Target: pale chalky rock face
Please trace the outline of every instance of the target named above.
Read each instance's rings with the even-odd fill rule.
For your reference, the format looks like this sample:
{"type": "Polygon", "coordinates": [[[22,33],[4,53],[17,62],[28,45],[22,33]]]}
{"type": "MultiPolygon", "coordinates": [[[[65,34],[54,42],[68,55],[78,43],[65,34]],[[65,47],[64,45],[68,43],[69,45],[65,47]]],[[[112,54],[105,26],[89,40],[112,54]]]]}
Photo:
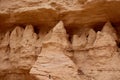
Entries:
{"type": "Polygon", "coordinates": [[[29,75],[29,71],[32,67],[32,66],[35,62],[37,57],[40,52],[41,47],[38,47],[35,43],[37,42],[37,35],[34,31],[34,29],[32,25],[27,25],[25,28],[25,29],[19,26],[18,26],[10,32],[9,31],[4,34],[6,35],[2,34],[1,34],[0,51],[1,56],[0,61],[1,65],[0,68],[0,72],[1,80],[16,80],[20,79],[24,80],[28,79],[33,80],[31,76],[29,75]],[[38,49],[39,48],[39,51],[38,49]]]}
{"type": "Polygon", "coordinates": [[[36,76],[38,79],[43,80],[68,80],[66,79],[73,80],[81,80],[78,75],[77,72],[77,67],[74,63],[69,57],[65,55],[65,51],[67,47],[68,49],[69,43],[68,39],[66,35],[67,35],[66,30],[64,28],[63,22],[60,21],[51,31],[51,32],[47,34],[51,34],[49,36],[45,37],[45,43],[43,40],[42,50],[31,70],[30,73],[36,76]]]}
{"type": "Polygon", "coordinates": [[[24,69],[24,68],[29,70],[30,69],[32,64],[34,63],[35,59],[36,55],[37,56],[35,48],[35,43],[37,40],[37,35],[38,34],[34,33],[33,26],[31,25],[27,25],[25,29],[25,30],[19,27],[16,27],[11,34],[10,39],[10,46],[11,50],[10,53],[10,60],[12,64],[13,64],[15,68],[19,68],[24,69]],[[28,55],[30,56],[25,56],[28,55]]]}
{"type": "Polygon", "coordinates": [[[108,33],[109,34],[116,40],[118,40],[117,36],[116,31],[112,26],[110,22],[107,22],[103,27],[102,32],[108,33]]]}
{"type": "Polygon", "coordinates": [[[47,35],[45,38],[46,39],[42,41],[44,41],[43,44],[44,46],[44,43],[47,47],[47,44],[50,45],[48,44],[53,45],[51,44],[56,45],[58,44],[59,47],[66,48],[70,46],[70,42],[68,40],[68,36],[64,27],[64,25],[62,21],[60,21],[47,35]]]}
{"type": "Polygon", "coordinates": [[[120,80],[120,9],[120,0],[0,0],[0,80],[120,80]]]}
{"type": "MultiPolygon", "coordinates": [[[[86,47],[87,45],[83,48],[85,49],[79,47],[78,49],[75,49],[74,53],[74,57],[75,61],[79,68],[84,73],[85,74],[80,76],[86,79],[85,80],[93,79],[98,80],[104,79],[105,80],[111,80],[115,78],[117,80],[119,80],[120,79],[119,74],[120,76],[119,70],[120,70],[119,66],[120,68],[120,62],[119,64],[120,59],[118,58],[120,58],[117,45],[116,44],[115,38],[117,34],[114,33],[115,36],[111,35],[113,32],[111,32],[115,29],[110,25],[107,25],[107,28],[106,25],[107,24],[109,23],[106,23],[102,30],[103,31],[98,31],[96,34],[96,32],[92,30],[92,35],[93,33],[92,37],[93,36],[91,40],[89,39],[90,33],[88,37],[87,37],[84,35],[86,38],[84,41],[81,41],[82,44],[85,40],[87,41],[85,42],[89,42],[85,44],[89,44],[90,40],[92,42],[91,47],[86,47]]],[[[76,39],[75,40],[73,35],[73,41],[76,40],[80,40],[80,39],[82,35],[81,34],[80,38],[76,39]]],[[[80,43],[75,43],[77,44],[81,43],[79,42],[80,43]]],[[[73,43],[72,43],[73,45],[75,44],[73,43]]]]}

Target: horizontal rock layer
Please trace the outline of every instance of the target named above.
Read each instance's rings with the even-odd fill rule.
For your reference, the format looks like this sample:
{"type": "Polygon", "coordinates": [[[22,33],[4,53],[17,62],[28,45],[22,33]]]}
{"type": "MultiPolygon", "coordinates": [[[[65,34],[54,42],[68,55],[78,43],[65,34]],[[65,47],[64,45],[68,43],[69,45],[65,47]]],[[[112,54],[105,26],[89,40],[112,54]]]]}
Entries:
{"type": "Polygon", "coordinates": [[[13,28],[13,26],[17,25],[21,25],[25,26],[27,24],[31,24],[37,27],[37,28],[41,28],[46,27],[50,29],[60,20],[62,20],[67,28],[69,29],[77,27],[77,28],[82,27],[89,26],[94,27],[100,25],[100,26],[104,24],[108,20],[115,25],[118,25],[120,21],[119,19],[120,13],[119,9],[120,7],[120,1],[118,0],[80,0],[71,0],[67,1],[63,0],[55,1],[57,0],[34,0],[36,1],[28,0],[18,0],[20,1],[12,0],[13,1],[5,0],[1,0],[0,3],[0,25],[1,29],[0,31],[5,31],[9,29],[9,28],[13,28]],[[82,2],[83,4],[80,3],[82,2]]]}

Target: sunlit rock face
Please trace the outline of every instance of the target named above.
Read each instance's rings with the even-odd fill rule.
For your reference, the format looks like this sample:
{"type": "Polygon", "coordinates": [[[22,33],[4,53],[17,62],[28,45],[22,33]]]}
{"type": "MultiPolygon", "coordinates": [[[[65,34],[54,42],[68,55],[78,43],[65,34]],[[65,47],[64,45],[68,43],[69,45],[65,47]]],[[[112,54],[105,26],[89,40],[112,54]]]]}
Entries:
{"type": "Polygon", "coordinates": [[[5,34],[1,33],[0,47],[0,51],[1,55],[0,62],[1,66],[0,67],[0,74],[1,80],[19,80],[17,79],[24,80],[68,80],[66,79],[73,80],[87,80],[92,79],[99,80],[103,79],[108,80],[116,79],[118,80],[120,79],[120,75],[119,71],[120,69],[119,42],[119,38],[115,29],[111,24],[110,22],[106,22],[100,31],[96,30],[93,28],[88,28],[86,27],[78,29],[76,33],[71,34],[67,33],[66,29],[65,29],[63,21],[61,21],[56,24],[57,25],[47,33],[48,32],[40,32],[40,30],[36,33],[34,29],[34,26],[30,25],[25,26],[25,28],[21,27],[22,26],[17,26],[11,31],[6,32],[5,34]]]}
{"type": "Polygon", "coordinates": [[[66,51],[68,47],[69,49],[70,44],[68,40],[68,37],[66,31],[64,27],[63,22],[59,22],[47,35],[43,41],[42,50],[38,57],[38,58],[32,68],[30,72],[31,74],[35,75],[38,79],[45,80],[68,80],[66,79],[73,80],[80,80],[79,76],[77,74],[77,67],[74,63],[69,57],[65,55],[67,51],[66,51]]]}
{"type": "Polygon", "coordinates": [[[120,9],[120,0],[0,0],[0,80],[120,80],[120,9]]]}
{"type": "Polygon", "coordinates": [[[116,43],[117,37],[117,35],[114,29],[111,24],[107,22],[103,27],[101,31],[99,31],[95,32],[94,30],[90,29],[87,31],[87,34],[85,34],[86,32],[82,33],[79,37],[79,35],[73,35],[73,41],[72,41],[74,52],[74,57],[76,64],[77,66],[78,64],[79,70],[81,70],[84,74],[85,75],[80,75],[83,79],[88,80],[90,79],[101,80],[101,79],[108,80],[114,79],[116,76],[116,80],[118,80],[120,79],[119,74],[120,76],[119,69],[120,71],[119,65],[120,67],[119,60],[120,62],[118,48],[116,43]],[[76,42],[75,44],[75,40],[77,40],[76,42]],[[115,77],[111,76],[114,75],[115,77]],[[85,40],[80,40],[83,39],[85,40]],[[85,35],[82,35],[83,34],[85,35]],[[75,45],[76,44],[78,45],[75,45]]]}
{"type": "Polygon", "coordinates": [[[5,33],[6,34],[0,37],[2,37],[1,39],[0,48],[1,46],[0,50],[1,56],[0,61],[1,65],[0,68],[0,72],[1,80],[16,80],[20,79],[24,80],[28,79],[32,80],[34,79],[30,78],[29,71],[36,60],[37,57],[40,52],[41,47],[39,47],[39,50],[35,43],[37,42],[37,34],[35,33],[32,25],[27,25],[25,29],[19,26],[18,26],[10,32],[9,31],[5,33]]]}

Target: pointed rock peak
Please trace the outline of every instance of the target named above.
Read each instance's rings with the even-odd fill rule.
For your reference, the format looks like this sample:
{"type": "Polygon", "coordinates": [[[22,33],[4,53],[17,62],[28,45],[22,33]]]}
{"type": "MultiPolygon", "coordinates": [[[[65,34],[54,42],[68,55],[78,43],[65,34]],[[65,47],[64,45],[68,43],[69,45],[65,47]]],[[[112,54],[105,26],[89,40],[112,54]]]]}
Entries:
{"type": "Polygon", "coordinates": [[[23,28],[19,26],[16,26],[14,30],[18,31],[23,30],[23,28]]]}
{"type": "Polygon", "coordinates": [[[97,33],[94,31],[96,30],[90,29],[88,33],[88,37],[87,35],[88,39],[94,36],[95,37],[97,33]]]}
{"type": "Polygon", "coordinates": [[[11,35],[17,35],[17,36],[21,34],[22,33],[24,29],[19,26],[15,27],[15,28],[11,33],[11,35]]]}
{"type": "Polygon", "coordinates": [[[110,22],[107,22],[104,26],[102,30],[102,32],[105,32],[109,34],[116,40],[118,39],[117,36],[116,31],[113,26],[112,26],[110,22]]]}
{"type": "Polygon", "coordinates": [[[93,46],[95,47],[99,47],[110,46],[116,46],[116,43],[113,37],[107,33],[102,32],[98,31],[96,37],[96,39],[93,46]]]}
{"type": "Polygon", "coordinates": [[[89,30],[89,34],[96,33],[95,30],[91,29],[89,30]]]}
{"type": "Polygon", "coordinates": [[[26,36],[26,39],[29,38],[35,37],[33,36],[34,34],[37,35],[34,33],[34,29],[32,25],[27,25],[24,31],[23,35],[24,39],[26,36]]]}
{"type": "Polygon", "coordinates": [[[66,31],[64,27],[64,23],[61,21],[59,21],[57,25],[53,28],[53,32],[58,33],[66,33],[66,31]]]}
{"type": "Polygon", "coordinates": [[[32,25],[27,25],[24,31],[21,43],[23,46],[27,46],[25,45],[30,44],[34,45],[34,44],[36,41],[38,36],[37,35],[34,31],[34,29],[32,25]]]}
{"type": "Polygon", "coordinates": [[[108,33],[115,32],[115,30],[109,21],[106,23],[105,24],[103,27],[102,32],[107,32],[108,33]]]}
{"type": "Polygon", "coordinates": [[[21,41],[23,34],[24,29],[19,26],[15,27],[15,29],[11,32],[10,39],[10,47],[12,48],[16,48],[18,43],[21,41]]]}
{"type": "Polygon", "coordinates": [[[89,35],[87,41],[88,39],[87,47],[88,47],[92,46],[96,38],[96,34],[98,34],[92,29],[89,30],[89,35]]]}
{"type": "Polygon", "coordinates": [[[27,25],[24,32],[34,32],[34,29],[32,25],[27,25]]]}
{"type": "Polygon", "coordinates": [[[63,25],[63,22],[61,21],[51,30],[50,30],[48,34],[44,37],[42,45],[43,43],[43,45],[46,44],[44,45],[51,43],[49,44],[53,44],[52,47],[53,45],[60,46],[61,49],[61,46],[65,48],[66,48],[71,45],[70,44],[70,43],[68,39],[68,34],[67,36],[66,31],[63,25]]]}
{"type": "Polygon", "coordinates": [[[14,30],[18,31],[16,30],[20,30],[23,29],[19,26],[16,26],[14,29],[14,30]]]}

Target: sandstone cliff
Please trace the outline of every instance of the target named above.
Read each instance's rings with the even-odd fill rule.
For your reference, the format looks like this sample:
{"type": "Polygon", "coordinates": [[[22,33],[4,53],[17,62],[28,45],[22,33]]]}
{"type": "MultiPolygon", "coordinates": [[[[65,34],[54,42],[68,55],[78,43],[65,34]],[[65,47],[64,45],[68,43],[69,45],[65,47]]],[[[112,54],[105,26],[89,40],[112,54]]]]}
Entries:
{"type": "Polygon", "coordinates": [[[16,0],[0,0],[0,80],[120,80],[120,34],[119,30],[120,22],[120,10],[119,12],[120,4],[120,0],[58,0],[16,0]]]}

